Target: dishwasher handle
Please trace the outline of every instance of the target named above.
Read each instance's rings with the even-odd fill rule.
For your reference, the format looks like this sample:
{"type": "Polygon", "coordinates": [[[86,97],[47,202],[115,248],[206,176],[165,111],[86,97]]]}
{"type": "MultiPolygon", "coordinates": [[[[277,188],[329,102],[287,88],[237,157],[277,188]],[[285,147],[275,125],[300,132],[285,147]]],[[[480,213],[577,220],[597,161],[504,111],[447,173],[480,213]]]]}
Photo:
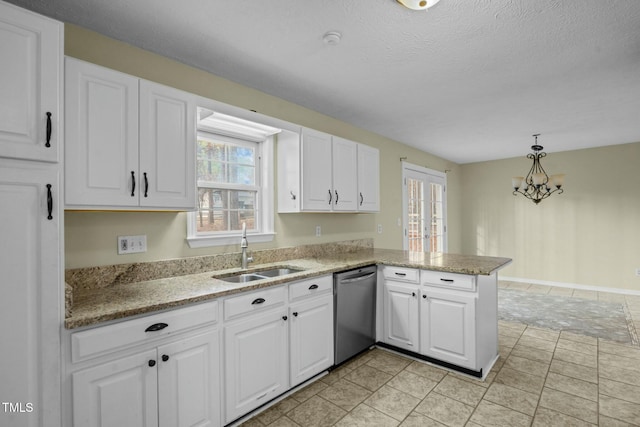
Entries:
{"type": "Polygon", "coordinates": [[[366,274],[346,279],[341,279],[339,283],[344,284],[352,283],[368,279],[377,274],[375,273],[377,272],[373,272],[366,274]]]}

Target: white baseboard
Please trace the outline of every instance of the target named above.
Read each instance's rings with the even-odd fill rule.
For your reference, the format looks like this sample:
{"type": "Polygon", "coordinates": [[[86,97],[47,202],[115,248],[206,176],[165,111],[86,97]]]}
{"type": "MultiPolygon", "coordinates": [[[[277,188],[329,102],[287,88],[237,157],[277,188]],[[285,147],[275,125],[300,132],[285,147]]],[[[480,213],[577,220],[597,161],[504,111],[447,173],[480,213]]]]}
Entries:
{"type": "Polygon", "coordinates": [[[518,278],[514,277],[498,276],[498,281],[508,281],[533,284],[568,288],[601,292],[629,295],[640,296],[640,290],[632,290],[628,289],[612,288],[597,286],[579,284],[562,282],[549,281],[533,279],[518,278]]]}

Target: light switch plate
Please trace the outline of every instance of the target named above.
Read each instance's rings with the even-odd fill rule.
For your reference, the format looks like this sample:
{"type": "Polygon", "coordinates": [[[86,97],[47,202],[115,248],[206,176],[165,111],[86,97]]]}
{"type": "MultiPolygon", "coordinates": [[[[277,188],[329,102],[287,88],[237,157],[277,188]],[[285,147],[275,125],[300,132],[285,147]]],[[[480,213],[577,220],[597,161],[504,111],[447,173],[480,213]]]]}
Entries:
{"type": "Polygon", "coordinates": [[[118,236],[118,255],[129,254],[146,252],[147,246],[146,235],[137,235],[135,236],[118,236]]]}

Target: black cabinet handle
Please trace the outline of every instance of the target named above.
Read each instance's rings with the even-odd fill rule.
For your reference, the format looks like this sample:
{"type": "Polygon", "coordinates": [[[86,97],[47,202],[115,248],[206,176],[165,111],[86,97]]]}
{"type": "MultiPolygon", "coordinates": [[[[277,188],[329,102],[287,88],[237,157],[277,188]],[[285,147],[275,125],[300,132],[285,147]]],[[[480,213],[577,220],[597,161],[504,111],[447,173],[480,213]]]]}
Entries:
{"type": "Polygon", "coordinates": [[[298,316],[298,312],[294,312],[292,313],[296,318],[298,316]]]}
{"type": "Polygon", "coordinates": [[[156,365],[156,361],[154,360],[149,360],[148,362],[148,366],[150,367],[154,367],[156,365]]]}
{"type": "Polygon", "coordinates": [[[415,297],[416,296],[415,292],[412,292],[412,297],[415,297]]]}
{"type": "Polygon", "coordinates": [[[449,282],[451,283],[455,281],[452,279],[447,279],[441,278],[440,280],[444,282],[449,282]]]}
{"type": "Polygon", "coordinates": [[[132,187],[131,193],[131,197],[134,197],[135,193],[135,185],[136,187],[135,179],[135,175],[134,171],[131,171],[132,187]]]}
{"type": "Polygon", "coordinates": [[[335,190],[335,201],[336,205],[337,205],[339,198],[339,196],[337,190],[335,190]]]}
{"type": "Polygon", "coordinates": [[[263,298],[258,298],[256,299],[251,303],[252,305],[261,304],[265,302],[266,300],[263,298]]]}
{"type": "Polygon", "coordinates": [[[406,276],[406,273],[402,273],[396,272],[394,274],[398,276],[401,276],[402,277],[406,276]]]}
{"type": "Polygon", "coordinates": [[[285,321],[287,321],[288,317],[285,315],[286,316],[282,316],[282,319],[285,321]]]}
{"type": "Polygon", "coordinates": [[[148,189],[149,185],[148,182],[147,173],[145,172],[143,173],[144,179],[144,186],[145,184],[144,191],[144,196],[145,198],[148,197],[148,189]]]}
{"type": "Polygon", "coordinates": [[[167,327],[169,325],[166,323],[156,323],[146,328],[145,332],[152,332],[161,330],[167,327]]]}
{"type": "Polygon", "coordinates": [[[427,295],[425,294],[423,294],[423,299],[427,299],[427,295]]]}
{"type": "Polygon", "coordinates": [[[45,147],[49,148],[51,145],[50,143],[52,131],[52,126],[51,117],[52,113],[47,111],[46,116],[47,114],[46,131],[46,140],[45,147]]]}
{"type": "Polygon", "coordinates": [[[313,284],[307,289],[311,290],[318,289],[318,285],[317,284],[313,284]]]}
{"type": "Polygon", "coordinates": [[[360,205],[364,204],[363,203],[363,195],[360,191],[360,205]]]}
{"type": "Polygon", "coordinates": [[[163,362],[167,362],[168,361],[170,357],[168,355],[164,354],[163,356],[162,354],[162,360],[163,362]]]}
{"type": "Polygon", "coordinates": [[[332,193],[330,189],[328,190],[329,196],[329,205],[331,205],[332,201],[332,193]]]}
{"type": "Polygon", "coordinates": [[[47,206],[48,214],[47,218],[48,220],[52,220],[53,218],[52,214],[53,206],[53,199],[51,189],[52,185],[50,184],[46,184],[47,190],[47,206]]]}

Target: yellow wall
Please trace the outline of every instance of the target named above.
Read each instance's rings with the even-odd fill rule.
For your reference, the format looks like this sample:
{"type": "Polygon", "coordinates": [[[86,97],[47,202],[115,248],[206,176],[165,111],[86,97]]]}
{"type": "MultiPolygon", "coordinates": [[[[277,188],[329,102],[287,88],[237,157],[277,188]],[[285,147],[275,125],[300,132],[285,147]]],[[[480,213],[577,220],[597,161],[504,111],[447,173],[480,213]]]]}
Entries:
{"type": "Polygon", "coordinates": [[[501,276],[594,286],[640,290],[640,278],[635,275],[636,268],[640,268],[640,174],[637,169],[640,158],[640,143],[549,154],[541,162],[547,173],[566,173],[565,192],[560,195],[554,195],[537,205],[522,196],[511,195],[511,176],[526,175],[532,163],[526,157],[462,165],[462,198],[464,206],[462,215],[463,253],[502,256],[513,258],[513,264],[501,271],[501,276]]]}
{"type": "MultiPolygon", "coordinates": [[[[448,170],[448,194],[449,252],[461,252],[460,215],[460,166],[420,151],[398,142],[358,128],[330,117],[160,56],[131,46],[70,24],[65,24],[65,54],[74,57],[229,104],[366,144],[380,149],[381,169],[381,212],[376,214],[275,214],[276,239],[270,243],[250,245],[254,249],[260,249],[372,237],[376,247],[402,249],[401,229],[396,223],[401,216],[401,168],[400,157],[406,157],[409,162],[440,171],[448,170]],[[321,225],[323,234],[319,239],[315,237],[315,225],[321,225]],[[376,234],[377,223],[383,225],[383,234],[376,234]]],[[[67,211],[65,221],[66,268],[71,268],[158,260],[226,252],[239,252],[239,245],[193,250],[186,243],[186,213],[167,213],[77,212],[67,211]],[[117,255],[117,235],[146,234],[148,246],[147,253],[122,256],[117,255]]]]}

